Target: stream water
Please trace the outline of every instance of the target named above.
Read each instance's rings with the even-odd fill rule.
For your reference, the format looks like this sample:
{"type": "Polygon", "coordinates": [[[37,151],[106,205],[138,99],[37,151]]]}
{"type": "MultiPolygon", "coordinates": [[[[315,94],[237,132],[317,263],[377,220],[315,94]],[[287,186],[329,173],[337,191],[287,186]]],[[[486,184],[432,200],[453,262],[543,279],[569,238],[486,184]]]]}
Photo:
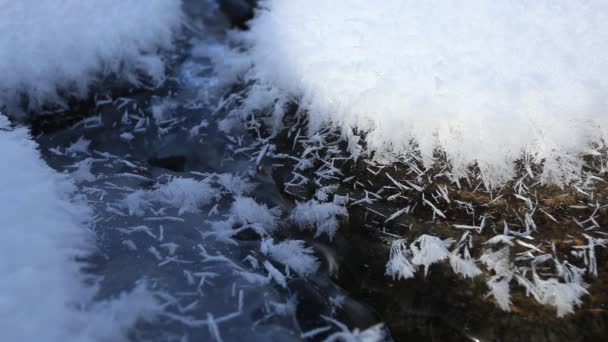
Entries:
{"type": "Polygon", "coordinates": [[[260,241],[257,235],[240,234],[235,245],[208,236],[213,222],[223,220],[228,214],[234,197],[248,195],[259,203],[288,212],[293,204],[283,198],[274,182],[247,152],[251,139],[248,132],[233,129],[230,135],[219,129],[216,108],[223,90],[218,88],[208,60],[189,55],[189,47],[216,44],[227,27],[227,20],[209,14],[208,9],[190,4],[190,15],[206,13],[203,26],[196,27],[182,38],[182,45],[173,58],[172,73],[163,88],[138,91],[123,90],[121,96],[97,94],[93,103],[73,110],[59,123],[55,120],[39,120],[34,129],[44,158],[54,169],[73,175],[81,193],[94,209],[98,252],[87,261],[87,272],[100,280],[99,299],[115,297],[144,280],[156,292],[167,309],[156,323],[143,323],[132,332],[133,340],[188,341],[225,340],[270,341],[302,340],[302,333],[331,325],[322,315],[331,316],[353,328],[366,328],[380,321],[369,308],[348,298],[347,294],[332,282],[326,270],[305,279],[293,276],[283,287],[269,280],[268,270],[260,264],[260,241]],[[129,199],[176,181],[182,182],[172,196],[181,204],[195,203],[189,210],[183,211],[171,201],[142,200],[131,206],[129,199]],[[211,188],[212,198],[204,198],[211,188]]]}

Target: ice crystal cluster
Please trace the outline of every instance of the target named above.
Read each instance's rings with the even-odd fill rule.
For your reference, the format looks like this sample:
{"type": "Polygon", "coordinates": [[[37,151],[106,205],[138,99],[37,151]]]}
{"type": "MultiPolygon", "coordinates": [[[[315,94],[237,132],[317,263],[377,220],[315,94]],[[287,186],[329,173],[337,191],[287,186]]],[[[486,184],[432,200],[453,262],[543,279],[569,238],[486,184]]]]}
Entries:
{"type": "Polygon", "coordinates": [[[239,37],[247,48],[245,54],[223,53],[219,68],[240,69],[245,79],[254,83],[244,106],[247,111],[253,108],[270,108],[275,126],[280,125],[287,103],[294,99],[308,112],[309,128],[312,134],[329,124],[340,127],[354,154],[360,153],[357,142],[363,136],[367,142],[365,152],[374,152],[377,160],[389,162],[412,153],[420,153],[426,166],[432,165],[438,149],[445,153],[455,177],[464,177],[469,166],[477,164],[487,185],[498,186],[514,177],[514,162],[523,157],[543,166],[543,181],[561,184],[578,178],[582,162],[580,157],[588,152],[593,144],[602,142],[608,135],[606,105],[608,82],[603,76],[608,70],[608,5],[602,0],[553,1],[549,0],[500,2],[488,0],[466,1],[415,1],[389,0],[379,3],[362,0],[264,0],[256,17],[239,37]]]}

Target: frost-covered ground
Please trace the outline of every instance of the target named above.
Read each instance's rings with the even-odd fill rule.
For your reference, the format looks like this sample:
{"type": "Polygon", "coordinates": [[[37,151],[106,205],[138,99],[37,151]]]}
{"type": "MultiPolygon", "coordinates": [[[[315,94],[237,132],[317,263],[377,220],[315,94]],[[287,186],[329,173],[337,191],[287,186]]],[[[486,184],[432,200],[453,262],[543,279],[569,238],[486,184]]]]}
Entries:
{"type": "Polygon", "coordinates": [[[607,138],[606,94],[608,85],[602,75],[608,70],[606,17],[608,10],[604,1],[519,1],[504,3],[493,1],[473,1],[463,4],[457,1],[383,1],[381,5],[362,0],[313,1],[303,0],[286,1],[271,0],[262,2],[260,12],[250,24],[251,29],[237,37],[248,48],[247,52],[221,61],[234,71],[242,71],[244,79],[256,82],[244,107],[244,112],[273,106],[273,124],[279,126],[289,100],[296,100],[308,113],[310,134],[333,124],[349,142],[353,155],[373,153],[377,161],[392,162],[400,157],[419,153],[426,168],[432,166],[438,148],[449,161],[454,178],[464,176],[469,166],[476,164],[487,186],[498,186],[515,177],[515,161],[525,156],[532,163],[543,164],[542,180],[560,184],[578,178],[582,161],[579,157],[607,138]],[[364,150],[356,143],[365,136],[364,150]]]}
{"type": "Polygon", "coordinates": [[[0,28],[12,34],[0,36],[0,109],[13,119],[0,116],[0,150],[4,163],[0,170],[0,213],[4,239],[0,241],[0,300],[0,334],[14,340],[87,341],[146,340],[170,341],[295,340],[364,341],[391,340],[385,321],[396,338],[573,340],[601,336],[606,325],[606,255],[608,216],[605,85],[600,75],[606,70],[605,7],[600,1],[514,2],[503,4],[482,0],[469,3],[396,1],[263,1],[248,30],[227,32],[229,23],[241,27],[252,0],[193,1],[100,1],[93,3],[40,1],[0,2],[0,28]],[[30,137],[23,120],[27,111],[35,137],[30,137]]]}

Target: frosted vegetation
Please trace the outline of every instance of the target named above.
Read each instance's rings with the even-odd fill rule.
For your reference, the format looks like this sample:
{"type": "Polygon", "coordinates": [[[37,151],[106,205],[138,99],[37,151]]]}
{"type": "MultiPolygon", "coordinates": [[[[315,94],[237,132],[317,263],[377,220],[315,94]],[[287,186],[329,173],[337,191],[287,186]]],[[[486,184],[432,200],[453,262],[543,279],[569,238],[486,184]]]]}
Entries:
{"type": "Polygon", "coordinates": [[[21,1],[1,0],[0,5],[0,72],[0,107],[9,107],[12,112],[22,111],[25,99],[25,109],[36,110],[45,105],[66,106],[66,98],[71,97],[82,99],[90,94],[91,87],[98,82],[113,77],[130,85],[142,86],[142,77],[147,77],[152,85],[159,85],[165,80],[165,62],[159,53],[160,49],[172,48],[174,35],[181,26],[183,16],[180,2],[169,0],[147,0],[144,7],[140,0],[107,0],[91,1],[69,0],[58,2],[54,0],[25,0],[21,1]]]}
{"type": "Polygon", "coordinates": [[[246,54],[222,53],[219,70],[228,71],[227,75],[241,74],[245,80],[255,82],[243,106],[244,114],[253,109],[269,108],[273,113],[272,123],[278,128],[289,101],[296,100],[308,114],[310,135],[330,124],[340,128],[342,136],[350,141],[353,155],[374,153],[376,161],[391,162],[412,154],[420,154],[426,167],[430,167],[440,151],[450,163],[453,177],[464,177],[471,165],[477,165],[487,186],[500,186],[515,176],[515,161],[523,158],[530,163],[543,165],[542,181],[563,184],[579,177],[582,164],[581,157],[604,143],[608,135],[608,116],[605,112],[608,83],[602,76],[608,69],[608,31],[605,26],[608,9],[604,1],[513,1],[505,3],[487,0],[473,1],[463,4],[457,1],[383,1],[381,5],[362,0],[295,0],[291,1],[267,0],[251,24],[251,29],[236,38],[248,47],[246,54]],[[366,148],[361,150],[358,140],[365,137],[366,148]],[[429,17],[438,24],[429,25],[429,17]]]}

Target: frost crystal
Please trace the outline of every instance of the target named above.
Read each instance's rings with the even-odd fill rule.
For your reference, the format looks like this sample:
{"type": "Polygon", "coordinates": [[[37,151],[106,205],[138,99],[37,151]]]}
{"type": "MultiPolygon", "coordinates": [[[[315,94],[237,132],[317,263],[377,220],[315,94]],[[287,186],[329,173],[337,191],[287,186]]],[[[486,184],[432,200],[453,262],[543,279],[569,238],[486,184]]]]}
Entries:
{"type": "Polygon", "coordinates": [[[498,275],[502,275],[509,274],[511,270],[512,265],[509,259],[510,252],[510,248],[507,246],[495,252],[490,250],[486,252],[478,259],[490,269],[494,270],[498,275]]]}
{"type": "Polygon", "coordinates": [[[281,210],[277,208],[270,208],[265,204],[259,204],[253,199],[249,197],[237,197],[230,208],[230,213],[235,221],[244,225],[252,225],[256,230],[261,232],[274,230],[277,226],[279,217],[281,214],[281,210]]]}
{"type": "Polygon", "coordinates": [[[428,273],[428,269],[430,265],[445,259],[451,254],[446,247],[450,246],[453,242],[451,239],[443,240],[437,237],[424,234],[422,235],[410,245],[410,249],[413,255],[412,260],[412,264],[417,265],[423,265],[425,269],[425,275],[428,273]]]}
{"type": "Polygon", "coordinates": [[[416,270],[414,265],[410,262],[411,254],[407,249],[405,240],[394,240],[391,245],[389,260],[386,266],[386,270],[385,274],[391,276],[395,280],[413,278],[416,270]]]}
{"type": "Polygon", "coordinates": [[[567,314],[574,312],[574,307],[582,305],[581,297],[586,294],[588,294],[584,283],[561,283],[556,279],[554,278],[543,280],[536,274],[534,276],[534,282],[537,291],[539,303],[551,305],[557,308],[557,316],[562,317],[567,314]]]}
{"type": "MultiPolygon", "coordinates": [[[[239,72],[253,64],[245,78],[255,83],[245,101],[246,111],[259,105],[269,108],[288,99],[297,99],[308,113],[311,136],[330,123],[352,142],[356,140],[353,129],[365,132],[366,145],[379,161],[392,161],[412,151],[411,141],[415,141],[427,167],[433,163],[435,149],[444,149],[455,175],[465,175],[470,164],[477,163],[485,183],[491,186],[503,184],[515,175],[515,160],[527,153],[537,162],[544,162],[543,180],[560,183],[579,178],[583,155],[589,144],[608,137],[608,120],[602,100],[608,92],[608,80],[598,76],[608,73],[608,23],[605,19],[608,13],[604,0],[570,1],[566,0],[445,2],[440,0],[418,1],[386,0],[380,4],[359,0],[267,0],[250,25],[251,29],[239,35],[249,49],[244,54],[232,57],[239,72]]],[[[275,122],[281,123],[282,110],[274,110],[275,122]]]]}
{"type": "Polygon", "coordinates": [[[140,216],[144,215],[147,208],[153,203],[161,203],[172,207],[178,210],[179,215],[186,213],[194,213],[199,211],[201,207],[208,204],[218,196],[217,191],[207,181],[199,181],[188,178],[174,178],[167,183],[159,185],[153,190],[138,190],[125,196],[122,202],[123,206],[127,208],[130,215],[136,215],[140,216]]]}
{"type": "Polygon", "coordinates": [[[455,273],[460,274],[466,278],[472,278],[477,276],[482,273],[475,263],[475,260],[468,258],[463,258],[459,256],[459,255],[455,253],[451,253],[449,257],[450,264],[452,268],[455,273]]]}
{"type": "Polygon", "coordinates": [[[490,293],[487,295],[492,295],[495,299],[500,308],[505,311],[510,311],[511,300],[510,297],[510,291],[509,284],[511,280],[511,276],[501,276],[497,275],[490,278],[487,282],[487,284],[490,289],[490,293]]]}
{"type": "Polygon", "coordinates": [[[304,203],[299,203],[293,210],[290,216],[290,218],[298,227],[306,229],[316,229],[315,238],[323,234],[327,234],[331,240],[333,237],[338,227],[338,223],[337,216],[347,216],[348,214],[347,210],[343,207],[334,203],[321,203],[315,200],[311,200],[304,203]]]}
{"type": "Polygon", "coordinates": [[[313,250],[309,247],[305,247],[304,241],[298,240],[286,240],[275,244],[272,238],[267,238],[262,240],[260,249],[262,253],[269,255],[272,259],[285,265],[301,276],[306,276],[317,271],[319,263],[313,255],[313,250]]]}

